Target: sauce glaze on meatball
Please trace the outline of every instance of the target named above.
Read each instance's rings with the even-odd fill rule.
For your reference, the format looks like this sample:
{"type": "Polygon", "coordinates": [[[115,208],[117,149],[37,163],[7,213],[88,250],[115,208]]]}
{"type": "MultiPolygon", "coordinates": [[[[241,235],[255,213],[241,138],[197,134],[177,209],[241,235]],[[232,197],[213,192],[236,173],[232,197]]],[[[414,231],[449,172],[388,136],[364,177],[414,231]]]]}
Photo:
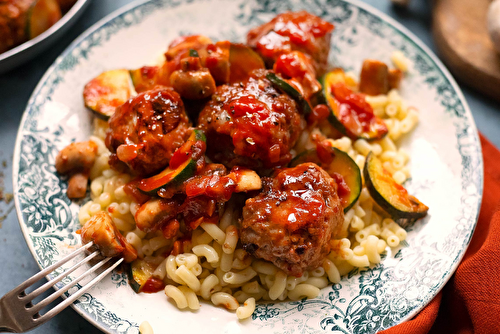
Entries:
{"type": "Polygon", "coordinates": [[[189,127],[189,120],[185,112],[183,103],[180,97],[173,89],[167,88],[148,91],[140,94],[118,107],[109,121],[109,127],[105,141],[106,145],[111,152],[110,163],[115,169],[124,169],[129,168],[134,174],[147,175],[159,171],[167,166],[174,151],[184,143],[191,131],[189,127]]]}
{"type": "Polygon", "coordinates": [[[312,57],[314,66],[317,73],[320,76],[325,73],[327,65],[330,46],[331,33],[335,27],[330,23],[325,21],[320,18],[305,11],[287,12],[278,15],[269,22],[264,24],[249,31],[247,35],[247,44],[258,52],[264,59],[268,67],[271,67],[274,62],[280,55],[288,53],[292,51],[300,51],[312,57]]]}
{"type": "Polygon", "coordinates": [[[343,209],[337,194],[337,186],[335,182],[325,171],[315,164],[311,163],[305,163],[292,168],[283,169],[273,178],[263,178],[263,191],[255,197],[247,200],[243,212],[243,217],[241,225],[241,239],[244,249],[258,257],[272,262],[289,275],[301,276],[304,271],[312,270],[320,266],[323,260],[330,250],[329,242],[333,234],[337,234],[343,223],[343,209]]]}
{"type": "Polygon", "coordinates": [[[207,154],[211,159],[221,162],[230,167],[237,165],[253,168],[270,168],[276,166],[283,166],[291,160],[290,150],[294,145],[303,126],[295,101],[288,96],[277,91],[265,76],[266,70],[256,70],[246,82],[220,86],[200,114],[198,125],[205,131],[207,138],[207,154]]]}

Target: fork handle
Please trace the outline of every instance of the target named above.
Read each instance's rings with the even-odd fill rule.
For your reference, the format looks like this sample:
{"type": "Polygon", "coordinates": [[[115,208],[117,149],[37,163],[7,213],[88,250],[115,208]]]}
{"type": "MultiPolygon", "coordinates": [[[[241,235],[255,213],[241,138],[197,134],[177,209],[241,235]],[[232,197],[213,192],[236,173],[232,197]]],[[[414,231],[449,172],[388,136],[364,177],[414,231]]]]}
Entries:
{"type": "Polygon", "coordinates": [[[5,298],[1,298],[0,301],[0,333],[22,333],[22,331],[18,325],[15,321],[13,316],[10,313],[10,311],[8,305],[6,305],[5,298]]]}

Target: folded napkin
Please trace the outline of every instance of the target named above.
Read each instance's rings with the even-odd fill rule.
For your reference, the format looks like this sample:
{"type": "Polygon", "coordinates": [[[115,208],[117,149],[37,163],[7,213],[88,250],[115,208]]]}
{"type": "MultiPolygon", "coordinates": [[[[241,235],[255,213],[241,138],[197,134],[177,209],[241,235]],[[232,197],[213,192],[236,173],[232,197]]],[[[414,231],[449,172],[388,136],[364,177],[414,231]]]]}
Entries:
{"type": "Polygon", "coordinates": [[[466,253],[455,273],[439,294],[418,314],[411,320],[381,332],[385,334],[416,333],[458,333],[462,334],[475,333],[500,333],[500,169],[500,151],[484,137],[480,135],[484,162],[484,189],[481,209],[477,226],[470,244],[466,253]]]}

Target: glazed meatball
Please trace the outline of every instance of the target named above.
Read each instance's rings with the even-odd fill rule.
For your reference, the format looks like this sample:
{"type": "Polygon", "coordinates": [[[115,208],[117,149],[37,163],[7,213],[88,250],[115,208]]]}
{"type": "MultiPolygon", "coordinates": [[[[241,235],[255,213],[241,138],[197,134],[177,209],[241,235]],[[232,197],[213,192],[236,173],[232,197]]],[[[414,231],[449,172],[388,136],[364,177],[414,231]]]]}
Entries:
{"type": "Polygon", "coordinates": [[[110,157],[110,165],[116,169],[123,169],[124,164],[132,172],[139,175],[147,175],[159,171],[167,166],[175,150],[182,145],[190,134],[189,121],[184,109],[183,103],[179,95],[172,89],[167,88],[149,91],[139,94],[122,105],[118,107],[109,121],[109,127],[106,138],[106,145],[112,153],[110,157]]]}
{"type": "Polygon", "coordinates": [[[343,222],[343,210],[337,194],[337,186],[335,182],[325,171],[315,164],[311,163],[305,163],[293,168],[282,169],[274,178],[263,178],[263,191],[255,197],[247,200],[243,210],[243,217],[241,225],[241,241],[245,250],[255,256],[272,262],[289,275],[301,276],[304,271],[312,270],[321,265],[323,260],[329,251],[329,242],[332,236],[339,232],[343,222]]]}
{"type": "Polygon", "coordinates": [[[268,67],[271,67],[279,56],[294,51],[300,51],[312,57],[313,63],[316,71],[319,76],[325,73],[327,66],[331,34],[335,26],[305,11],[298,12],[288,12],[278,15],[271,21],[263,25],[250,30],[247,36],[247,44],[258,52],[264,59],[268,67]]]}
{"type": "Polygon", "coordinates": [[[295,101],[288,96],[277,91],[265,76],[266,70],[256,70],[246,82],[220,86],[200,114],[199,119],[199,126],[205,131],[207,138],[207,155],[213,160],[221,162],[230,168],[237,165],[258,169],[284,165],[290,161],[291,157],[290,150],[295,143],[302,128],[302,123],[295,101]]]}

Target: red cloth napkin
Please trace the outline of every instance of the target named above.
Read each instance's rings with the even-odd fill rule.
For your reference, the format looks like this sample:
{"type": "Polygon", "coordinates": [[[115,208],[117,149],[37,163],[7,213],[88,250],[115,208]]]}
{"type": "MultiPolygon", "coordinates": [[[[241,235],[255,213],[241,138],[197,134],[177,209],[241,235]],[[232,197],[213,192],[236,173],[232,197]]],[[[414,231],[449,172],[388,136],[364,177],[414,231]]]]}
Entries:
{"type": "Polygon", "coordinates": [[[385,334],[416,333],[457,333],[461,334],[476,333],[500,333],[500,169],[500,152],[482,135],[480,136],[483,153],[484,165],[484,189],[481,209],[477,226],[467,252],[455,273],[440,293],[418,314],[411,320],[381,332],[385,334]]]}

